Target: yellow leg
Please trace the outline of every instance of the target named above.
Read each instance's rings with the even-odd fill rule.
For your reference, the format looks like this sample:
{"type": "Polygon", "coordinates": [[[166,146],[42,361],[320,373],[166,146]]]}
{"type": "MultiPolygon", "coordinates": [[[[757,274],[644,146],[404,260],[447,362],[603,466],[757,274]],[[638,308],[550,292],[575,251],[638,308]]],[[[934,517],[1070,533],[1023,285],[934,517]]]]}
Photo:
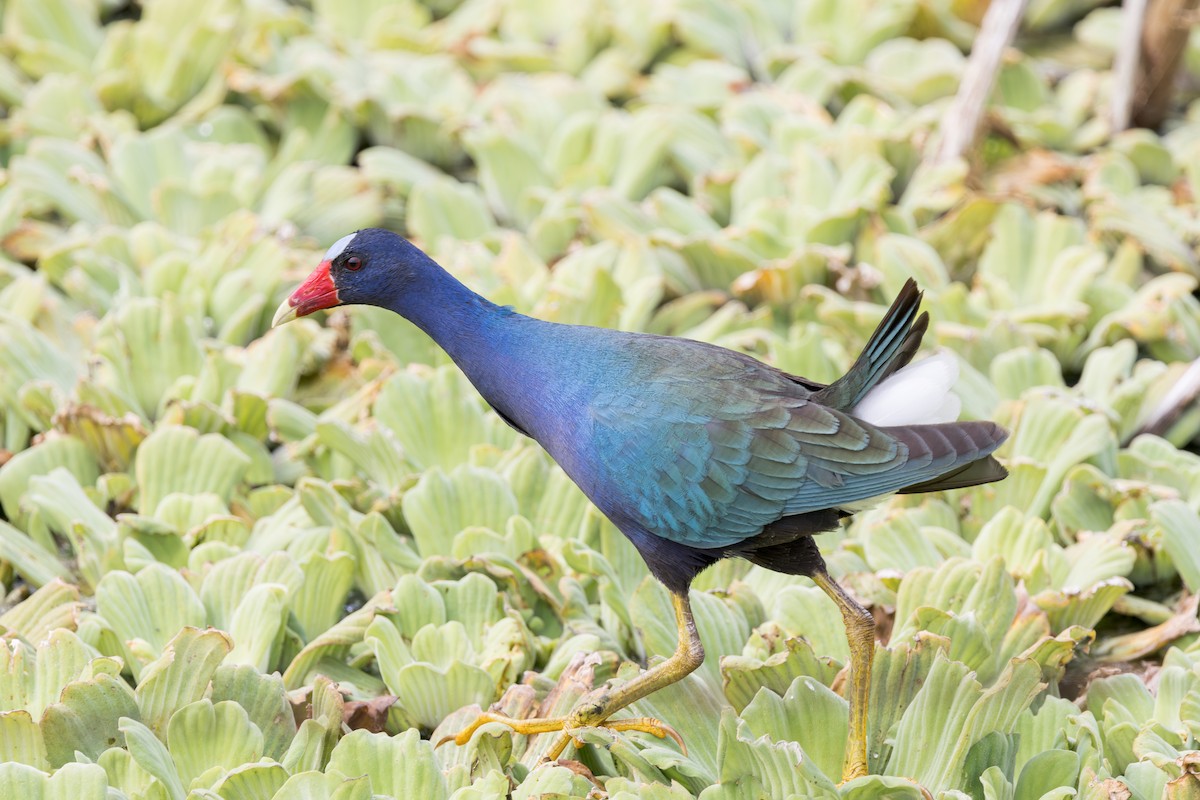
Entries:
{"type": "Polygon", "coordinates": [[[848,781],[868,774],[867,760],[868,702],[870,693],[871,675],[875,644],[875,626],[873,618],[869,611],[860,605],[823,570],[809,577],[838,605],[843,617],[850,651],[849,734],[843,769],[843,781],[848,781]]]}
{"type": "Polygon", "coordinates": [[[650,733],[660,738],[670,736],[683,746],[682,738],[672,729],[657,719],[648,718],[608,720],[613,714],[656,691],[682,679],[699,667],[704,658],[704,650],[695,625],[687,595],[672,593],[679,639],[676,651],[669,659],[642,673],[617,689],[602,687],[586,695],[566,717],[515,719],[489,712],[482,714],[470,725],[452,738],[460,746],[468,743],[477,729],[488,722],[501,722],[520,734],[535,734],[560,730],[564,732],[547,754],[549,760],[558,759],[572,739],[570,731],[585,727],[604,726],[616,731],[637,730],[650,733]]]}

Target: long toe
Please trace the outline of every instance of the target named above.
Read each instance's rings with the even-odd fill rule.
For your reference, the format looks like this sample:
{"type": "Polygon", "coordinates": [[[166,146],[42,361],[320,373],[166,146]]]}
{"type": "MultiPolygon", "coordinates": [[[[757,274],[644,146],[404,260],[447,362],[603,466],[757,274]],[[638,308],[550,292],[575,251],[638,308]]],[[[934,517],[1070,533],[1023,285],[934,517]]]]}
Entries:
{"type": "Polygon", "coordinates": [[[659,719],[648,717],[636,718],[605,721],[602,725],[614,731],[624,731],[633,730],[648,733],[660,739],[670,737],[678,744],[683,754],[687,756],[687,748],[682,736],[672,727],[659,719]]]}
{"type": "Polygon", "coordinates": [[[459,746],[463,746],[469,743],[479,728],[488,723],[499,723],[508,727],[515,733],[526,735],[530,735],[562,730],[567,722],[566,717],[517,719],[493,712],[483,712],[469,725],[455,735],[443,737],[435,746],[440,746],[448,741],[453,741],[459,746]]]}
{"type": "Polygon", "coordinates": [[[649,717],[630,718],[605,720],[586,725],[577,725],[571,719],[563,734],[546,754],[546,760],[558,760],[568,744],[574,744],[577,749],[582,746],[582,742],[574,736],[575,732],[584,727],[603,727],[615,732],[638,731],[650,734],[660,739],[670,737],[679,745],[683,754],[687,756],[687,749],[682,737],[673,727],[658,719],[649,717]]]}

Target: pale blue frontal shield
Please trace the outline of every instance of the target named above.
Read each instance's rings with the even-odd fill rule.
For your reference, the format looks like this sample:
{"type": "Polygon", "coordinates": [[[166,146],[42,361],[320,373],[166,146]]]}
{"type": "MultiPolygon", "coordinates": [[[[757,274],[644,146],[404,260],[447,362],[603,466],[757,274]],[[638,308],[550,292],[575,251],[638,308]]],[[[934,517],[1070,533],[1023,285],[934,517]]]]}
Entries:
{"type": "Polygon", "coordinates": [[[346,248],[353,239],[357,236],[357,232],[347,235],[336,241],[328,250],[325,255],[323,260],[327,261],[331,261],[338,257],[346,248]]]}

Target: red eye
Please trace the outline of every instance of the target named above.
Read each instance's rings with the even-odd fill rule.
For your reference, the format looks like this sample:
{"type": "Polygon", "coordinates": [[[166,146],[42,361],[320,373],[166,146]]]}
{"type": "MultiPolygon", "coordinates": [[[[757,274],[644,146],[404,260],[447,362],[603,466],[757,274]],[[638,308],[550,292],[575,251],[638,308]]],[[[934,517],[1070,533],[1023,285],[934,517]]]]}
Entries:
{"type": "Polygon", "coordinates": [[[347,258],[344,265],[347,270],[354,271],[359,270],[362,266],[362,260],[356,256],[352,256],[347,258]]]}

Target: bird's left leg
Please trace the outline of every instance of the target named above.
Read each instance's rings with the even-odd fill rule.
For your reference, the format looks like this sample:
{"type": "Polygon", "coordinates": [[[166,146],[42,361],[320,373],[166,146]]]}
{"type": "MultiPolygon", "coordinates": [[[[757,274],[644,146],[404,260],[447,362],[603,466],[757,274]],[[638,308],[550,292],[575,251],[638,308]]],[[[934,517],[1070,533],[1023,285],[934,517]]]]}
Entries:
{"type": "Polygon", "coordinates": [[[868,610],[859,604],[822,568],[809,576],[838,606],[843,616],[850,652],[849,735],[843,768],[843,782],[868,774],[867,757],[868,707],[875,642],[875,620],[868,610]]]}
{"type": "Polygon", "coordinates": [[[679,594],[672,592],[672,602],[675,610],[678,633],[678,643],[675,653],[665,661],[647,670],[618,688],[602,687],[586,695],[566,717],[515,719],[489,712],[482,714],[469,726],[452,738],[460,746],[468,743],[477,729],[488,722],[501,722],[517,733],[528,734],[563,731],[562,735],[547,753],[547,759],[556,760],[572,740],[570,731],[585,727],[601,726],[616,730],[638,730],[650,733],[660,738],[669,735],[682,745],[682,741],[674,730],[659,720],[647,718],[608,720],[613,714],[656,691],[682,679],[699,667],[704,658],[704,650],[693,620],[689,599],[686,592],[679,594]]]}

